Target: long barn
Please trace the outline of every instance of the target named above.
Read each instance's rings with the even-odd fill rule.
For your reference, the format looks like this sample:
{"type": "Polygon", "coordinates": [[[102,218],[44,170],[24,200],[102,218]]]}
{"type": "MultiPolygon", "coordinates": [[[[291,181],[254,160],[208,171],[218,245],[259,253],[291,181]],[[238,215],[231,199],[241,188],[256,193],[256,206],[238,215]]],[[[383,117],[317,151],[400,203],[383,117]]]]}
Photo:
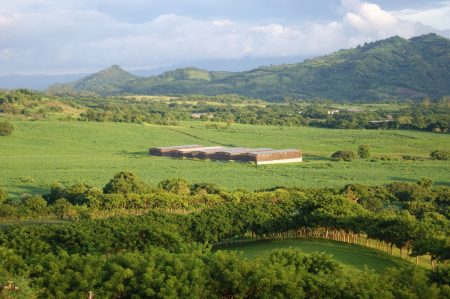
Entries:
{"type": "Polygon", "coordinates": [[[150,148],[149,150],[149,154],[153,156],[170,156],[172,152],[176,151],[176,150],[192,148],[199,148],[203,147],[202,145],[194,144],[190,145],[181,145],[177,146],[161,147],[150,148]]]}
{"type": "Polygon", "coordinates": [[[196,144],[186,145],[163,147],[151,148],[149,151],[150,155],[157,156],[168,156],[176,158],[191,158],[208,159],[222,161],[252,162],[258,165],[268,164],[289,163],[302,162],[302,152],[296,149],[287,149],[275,150],[271,148],[253,148],[233,147],[229,148],[220,146],[211,146],[207,147],[196,144]]]}
{"type": "Polygon", "coordinates": [[[246,155],[247,161],[255,162],[257,165],[268,164],[291,163],[298,162],[302,162],[302,154],[299,150],[293,149],[286,149],[284,150],[280,150],[264,151],[249,153],[246,155]]]}

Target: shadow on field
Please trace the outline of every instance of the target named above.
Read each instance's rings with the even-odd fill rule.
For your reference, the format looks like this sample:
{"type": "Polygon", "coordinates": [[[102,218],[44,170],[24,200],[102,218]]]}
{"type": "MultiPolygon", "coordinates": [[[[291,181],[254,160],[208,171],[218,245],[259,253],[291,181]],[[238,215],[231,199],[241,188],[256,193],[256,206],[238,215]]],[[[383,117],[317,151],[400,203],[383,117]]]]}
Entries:
{"type": "Polygon", "coordinates": [[[332,161],[334,160],[329,157],[316,155],[307,154],[304,154],[303,157],[304,160],[311,161],[332,161]]]}
{"type": "Polygon", "coordinates": [[[121,155],[125,155],[129,157],[140,158],[149,156],[149,152],[147,151],[139,151],[135,152],[121,151],[120,153],[121,155]]]}
{"type": "Polygon", "coordinates": [[[405,182],[414,183],[418,181],[418,180],[410,178],[396,177],[390,177],[389,179],[392,181],[401,182],[405,182]]]}
{"type": "MultiPolygon", "coordinates": [[[[400,182],[415,183],[419,181],[420,181],[420,179],[416,179],[397,177],[390,177],[389,179],[393,181],[400,182]]],[[[433,185],[438,186],[450,186],[450,182],[448,181],[433,181],[433,185]]]]}
{"type": "Polygon", "coordinates": [[[433,185],[445,186],[449,186],[450,188],[450,182],[448,181],[435,181],[434,180],[433,185]]]}
{"type": "Polygon", "coordinates": [[[20,185],[19,190],[12,192],[8,192],[10,197],[13,198],[19,198],[24,195],[29,194],[35,195],[36,194],[44,194],[49,192],[49,189],[44,187],[30,186],[21,186],[20,185]]]}

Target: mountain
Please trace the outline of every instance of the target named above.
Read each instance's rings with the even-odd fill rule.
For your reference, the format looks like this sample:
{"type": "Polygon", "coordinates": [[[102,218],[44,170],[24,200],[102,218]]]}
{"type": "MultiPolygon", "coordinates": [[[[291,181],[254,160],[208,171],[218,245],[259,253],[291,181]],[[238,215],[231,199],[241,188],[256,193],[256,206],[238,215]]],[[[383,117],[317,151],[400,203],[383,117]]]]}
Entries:
{"type": "Polygon", "coordinates": [[[115,66],[69,84],[58,87],[71,88],[77,92],[90,91],[105,95],[128,93],[141,94],[191,94],[195,93],[210,94],[233,93],[270,100],[278,100],[285,97],[304,98],[329,98],[334,100],[349,101],[363,100],[368,101],[391,99],[422,98],[426,96],[435,98],[450,94],[450,40],[435,34],[428,34],[407,40],[399,37],[394,37],[360,46],[352,49],[342,50],[326,56],[306,60],[301,63],[261,67],[245,72],[212,72],[195,68],[178,69],[147,78],[134,76],[115,66]]]}
{"type": "Polygon", "coordinates": [[[123,86],[130,84],[134,81],[139,79],[139,77],[133,75],[121,69],[118,65],[114,65],[97,73],[80,79],[68,84],[58,84],[50,86],[48,90],[72,90],[78,92],[86,91],[101,94],[114,94],[123,92],[123,86]]]}

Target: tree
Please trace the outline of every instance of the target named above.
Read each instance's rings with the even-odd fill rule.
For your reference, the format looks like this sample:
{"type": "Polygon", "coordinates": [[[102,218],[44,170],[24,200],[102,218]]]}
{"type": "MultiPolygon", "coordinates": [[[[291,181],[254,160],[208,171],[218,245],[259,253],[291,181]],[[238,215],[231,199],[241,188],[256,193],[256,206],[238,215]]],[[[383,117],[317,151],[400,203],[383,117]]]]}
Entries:
{"type": "Polygon", "coordinates": [[[354,152],[350,151],[337,151],[331,155],[331,159],[332,158],[336,160],[341,160],[349,162],[356,158],[356,156],[354,152]]]}
{"type": "Polygon", "coordinates": [[[14,127],[11,123],[4,121],[0,121],[0,136],[9,136],[13,133],[14,129],[14,127]]]}
{"type": "Polygon", "coordinates": [[[370,146],[366,144],[364,145],[359,145],[358,150],[358,156],[361,158],[365,159],[370,157],[370,146]]]}
{"type": "Polygon", "coordinates": [[[21,207],[24,214],[30,216],[42,216],[46,215],[47,211],[47,202],[43,197],[39,196],[34,196],[26,195],[21,199],[22,203],[21,207]]]}
{"type": "Polygon", "coordinates": [[[434,269],[429,273],[429,276],[431,281],[436,283],[439,285],[445,285],[450,286],[450,265],[448,264],[440,264],[434,269]]]}
{"type": "Polygon", "coordinates": [[[180,195],[188,195],[190,192],[190,188],[188,183],[186,180],[177,178],[178,179],[168,179],[161,181],[158,185],[158,187],[166,191],[174,193],[180,195]]]}
{"type": "Polygon", "coordinates": [[[142,194],[147,193],[150,189],[148,185],[139,178],[130,172],[119,172],[111,179],[109,183],[107,183],[103,189],[103,193],[121,193],[125,194],[130,193],[142,194]]]}
{"type": "Polygon", "coordinates": [[[6,201],[7,197],[8,193],[7,195],[7,192],[0,187],[0,204],[4,203],[6,201]]]}
{"type": "Polygon", "coordinates": [[[74,207],[67,199],[63,198],[58,198],[55,202],[51,207],[53,211],[59,219],[66,219],[73,220],[79,218],[79,215],[77,211],[74,207]]]}
{"type": "Polygon", "coordinates": [[[417,182],[417,185],[423,188],[427,189],[431,188],[431,187],[433,183],[431,179],[426,177],[422,177],[420,181],[417,182]]]}
{"type": "Polygon", "coordinates": [[[431,160],[450,160],[450,152],[441,150],[435,150],[430,153],[431,160]]]}

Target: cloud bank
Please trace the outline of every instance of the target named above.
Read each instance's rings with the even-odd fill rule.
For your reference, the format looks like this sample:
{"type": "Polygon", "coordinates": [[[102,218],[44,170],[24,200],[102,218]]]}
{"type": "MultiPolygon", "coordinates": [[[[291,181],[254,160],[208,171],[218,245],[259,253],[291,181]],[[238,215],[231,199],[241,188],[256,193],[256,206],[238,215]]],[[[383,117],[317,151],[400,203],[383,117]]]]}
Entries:
{"type": "MultiPolygon", "coordinates": [[[[326,22],[303,22],[284,24],[280,22],[237,21],[230,18],[203,18],[185,15],[171,14],[163,14],[145,21],[135,22],[121,20],[96,7],[102,6],[102,0],[90,1],[48,0],[43,6],[43,1],[31,0],[15,0],[0,8],[0,74],[23,73],[62,73],[94,71],[112,64],[119,64],[129,69],[150,68],[165,65],[178,64],[193,61],[266,57],[284,57],[304,55],[320,55],[343,48],[352,47],[362,43],[397,35],[408,38],[416,35],[450,29],[448,21],[436,21],[435,15],[446,16],[450,13],[450,2],[441,2],[439,6],[420,11],[408,10],[393,12],[385,11],[377,4],[355,0],[342,0],[338,9],[342,14],[338,19],[326,22]]],[[[156,1],[139,1],[133,5],[156,5],[156,1]]],[[[115,4],[127,5],[123,1],[113,0],[115,4]]]]}

